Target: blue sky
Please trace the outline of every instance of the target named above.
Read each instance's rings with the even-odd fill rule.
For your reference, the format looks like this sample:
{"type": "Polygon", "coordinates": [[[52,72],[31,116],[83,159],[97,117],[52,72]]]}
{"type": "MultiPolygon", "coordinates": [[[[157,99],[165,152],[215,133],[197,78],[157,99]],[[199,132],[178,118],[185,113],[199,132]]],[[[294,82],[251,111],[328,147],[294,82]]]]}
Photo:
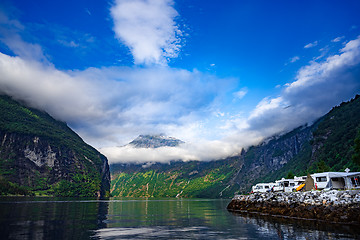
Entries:
{"type": "Polygon", "coordinates": [[[165,161],[176,158],[206,160],[225,157],[237,153],[244,147],[257,143],[267,137],[288,131],[302,124],[310,123],[341,102],[349,99],[360,91],[360,34],[359,1],[280,1],[130,0],[94,1],[32,1],[4,0],[0,5],[0,90],[35,107],[45,110],[58,119],[65,121],[88,142],[100,150],[112,161],[165,161]],[[137,135],[163,133],[185,140],[186,144],[179,148],[148,150],[137,150],[119,147],[134,139],[137,135]]]}

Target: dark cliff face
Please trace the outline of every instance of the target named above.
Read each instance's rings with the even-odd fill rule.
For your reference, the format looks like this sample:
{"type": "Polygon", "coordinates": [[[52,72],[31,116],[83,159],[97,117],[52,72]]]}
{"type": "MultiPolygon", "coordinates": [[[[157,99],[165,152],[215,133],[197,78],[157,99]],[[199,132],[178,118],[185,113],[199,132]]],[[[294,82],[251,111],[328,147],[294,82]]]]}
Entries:
{"type": "Polygon", "coordinates": [[[110,174],[107,158],[86,143],[64,123],[55,120],[45,113],[34,109],[29,108],[14,101],[7,97],[1,96],[0,101],[0,189],[2,194],[39,194],[61,196],[105,196],[109,195],[110,185],[110,174]]]}
{"type": "Polygon", "coordinates": [[[275,179],[278,171],[282,169],[305,149],[307,145],[312,138],[312,127],[300,127],[285,135],[272,138],[272,139],[264,142],[258,146],[251,147],[240,156],[244,163],[238,170],[237,174],[234,177],[233,182],[238,185],[240,192],[245,192],[249,191],[251,186],[257,181],[275,174],[275,179]]]}

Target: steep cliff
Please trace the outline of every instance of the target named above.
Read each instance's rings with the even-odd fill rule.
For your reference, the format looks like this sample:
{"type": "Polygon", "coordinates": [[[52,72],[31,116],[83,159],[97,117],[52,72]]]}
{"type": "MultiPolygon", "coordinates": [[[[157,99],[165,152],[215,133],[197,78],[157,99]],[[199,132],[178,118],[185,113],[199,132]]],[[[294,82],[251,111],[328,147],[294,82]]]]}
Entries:
{"type": "Polygon", "coordinates": [[[74,132],[64,123],[56,120],[46,113],[29,107],[13,100],[7,96],[0,96],[0,194],[30,194],[64,196],[104,196],[109,195],[110,185],[110,179],[109,168],[107,159],[96,150],[87,144],[74,132]]]}

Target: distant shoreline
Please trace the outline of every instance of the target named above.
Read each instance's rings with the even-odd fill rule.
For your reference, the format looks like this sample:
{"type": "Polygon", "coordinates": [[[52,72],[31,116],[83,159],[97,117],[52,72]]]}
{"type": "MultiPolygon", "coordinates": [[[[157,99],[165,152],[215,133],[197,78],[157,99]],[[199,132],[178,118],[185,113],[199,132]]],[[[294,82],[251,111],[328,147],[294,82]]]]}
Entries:
{"type": "Polygon", "coordinates": [[[318,220],[327,222],[360,225],[360,194],[358,190],[339,191],[334,190],[327,192],[318,191],[285,193],[258,193],[250,195],[238,195],[234,197],[227,207],[227,210],[231,212],[246,213],[267,215],[303,220],[318,220]]]}

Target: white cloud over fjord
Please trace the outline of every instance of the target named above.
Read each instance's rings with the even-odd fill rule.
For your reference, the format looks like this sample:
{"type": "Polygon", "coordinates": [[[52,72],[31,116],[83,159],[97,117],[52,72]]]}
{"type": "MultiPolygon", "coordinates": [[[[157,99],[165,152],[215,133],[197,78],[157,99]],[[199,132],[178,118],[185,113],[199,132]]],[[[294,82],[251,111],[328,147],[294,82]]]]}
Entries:
{"type": "MultiPolygon", "coordinates": [[[[220,122],[210,124],[207,120],[217,111],[221,111],[222,95],[230,93],[233,79],[220,79],[215,76],[193,71],[163,67],[140,68],[132,67],[89,68],[83,71],[60,71],[53,66],[36,61],[0,54],[0,90],[20,100],[26,101],[35,107],[45,110],[58,119],[68,122],[85,140],[99,149],[109,158],[110,162],[149,161],[167,161],[175,159],[212,160],[226,157],[240,152],[242,147],[246,147],[257,143],[268,136],[289,130],[300,125],[314,120],[327,112],[333,106],[354,96],[360,89],[360,37],[347,43],[338,53],[321,62],[312,62],[299,70],[294,81],[286,84],[278,97],[265,97],[248,116],[232,116],[222,113],[220,122]],[[182,139],[187,143],[176,148],[143,149],[119,148],[140,134],[156,134],[161,132],[182,139]],[[220,138],[213,140],[206,138],[212,130],[222,132],[220,138]]],[[[243,96],[248,90],[244,88],[232,94],[243,96]]]]}

